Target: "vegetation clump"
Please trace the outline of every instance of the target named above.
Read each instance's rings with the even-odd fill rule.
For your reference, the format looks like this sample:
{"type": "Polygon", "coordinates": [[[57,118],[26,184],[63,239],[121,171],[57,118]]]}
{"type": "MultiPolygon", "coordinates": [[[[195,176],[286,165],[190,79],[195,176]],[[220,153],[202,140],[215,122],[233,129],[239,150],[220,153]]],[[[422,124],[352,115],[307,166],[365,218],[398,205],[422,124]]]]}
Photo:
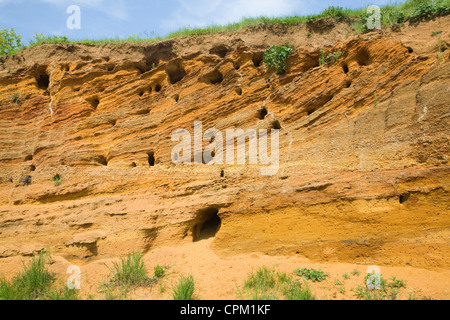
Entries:
{"type": "Polygon", "coordinates": [[[197,300],[197,298],[194,294],[195,290],[195,283],[194,279],[192,275],[188,275],[190,276],[181,276],[178,281],[173,287],[173,291],[172,296],[174,300],[197,300]]]}
{"type": "Polygon", "coordinates": [[[325,272],[320,269],[316,270],[314,269],[298,268],[293,272],[297,275],[302,277],[307,280],[310,280],[314,282],[320,282],[326,280],[327,277],[329,277],[328,273],[325,272]]]}
{"type": "Polygon", "coordinates": [[[278,74],[284,74],[286,67],[286,61],[289,56],[294,49],[294,46],[285,45],[280,46],[271,46],[270,49],[266,50],[264,54],[264,60],[265,68],[274,70],[278,74]]]}
{"type": "Polygon", "coordinates": [[[238,287],[238,295],[239,299],[262,300],[278,300],[282,298],[286,300],[315,300],[315,297],[312,293],[308,284],[292,277],[284,273],[276,272],[275,270],[264,267],[260,267],[257,271],[250,274],[249,275],[244,284],[243,293],[238,287]]]}
{"type": "Polygon", "coordinates": [[[42,252],[37,257],[33,257],[29,264],[24,264],[23,269],[19,274],[10,281],[0,277],[0,300],[78,300],[78,292],[75,290],[68,289],[67,286],[59,287],[55,287],[55,275],[47,269],[46,263],[52,259],[46,253],[42,252]]]}

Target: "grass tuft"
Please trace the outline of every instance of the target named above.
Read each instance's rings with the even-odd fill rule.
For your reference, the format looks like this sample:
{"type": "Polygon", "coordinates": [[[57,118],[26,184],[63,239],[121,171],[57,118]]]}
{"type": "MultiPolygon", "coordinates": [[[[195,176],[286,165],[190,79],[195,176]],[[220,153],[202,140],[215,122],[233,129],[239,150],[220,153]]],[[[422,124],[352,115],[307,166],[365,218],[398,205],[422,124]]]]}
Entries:
{"type": "Polygon", "coordinates": [[[131,254],[124,258],[122,258],[120,263],[113,262],[113,277],[112,282],[117,286],[128,287],[132,287],[145,286],[153,284],[154,280],[148,277],[146,273],[146,269],[143,260],[143,254],[140,252],[135,252],[131,254]]]}
{"type": "Polygon", "coordinates": [[[185,276],[181,276],[176,284],[172,287],[173,293],[172,295],[174,300],[197,300],[197,298],[194,294],[195,290],[195,284],[194,279],[192,275],[190,275],[186,277],[185,276]]]}

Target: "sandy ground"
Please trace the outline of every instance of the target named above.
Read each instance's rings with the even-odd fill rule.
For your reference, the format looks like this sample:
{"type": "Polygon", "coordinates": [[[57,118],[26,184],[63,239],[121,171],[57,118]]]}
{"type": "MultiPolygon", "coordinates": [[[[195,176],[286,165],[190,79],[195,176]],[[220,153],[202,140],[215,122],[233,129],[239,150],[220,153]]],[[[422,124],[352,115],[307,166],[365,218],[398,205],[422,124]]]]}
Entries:
{"type": "MultiPolygon", "coordinates": [[[[312,292],[318,300],[353,300],[357,297],[352,289],[364,284],[364,277],[369,266],[345,263],[313,263],[306,258],[298,257],[269,256],[260,254],[240,255],[224,258],[220,258],[210,247],[214,238],[175,247],[158,247],[144,255],[144,262],[149,276],[153,276],[153,267],[159,264],[168,268],[167,275],[157,284],[151,288],[139,288],[129,292],[125,298],[139,300],[170,300],[172,296],[172,287],[181,275],[191,275],[195,278],[196,294],[200,300],[239,300],[239,292],[249,274],[263,266],[291,274],[293,270],[300,267],[305,268],[321,269],[329,274],[329,278],[319,283],[313,283],[309,281],[312,292]],[[359,270],[361,274],[357,276],[351,273],[355,269],[359,270]],[[342,286],[336,285],[336,279],[342,282],[342,286]],[[349,279],[344,278],[343,273],[350,275],[349,279]]],[[[449,299],[450,270],[432,271],[408,267],[388,267],[380,266],[384,279],[389,279],[394,276],[407,282],[407,289],[401,289],[397,299],[406,300],[412,296],[418,299],[432,299],[445,300],[449,299]]],[[[66,273],[67,267],[73,264],[79,266],[81,270],[81,285],[80,298],[85,299],[105,299],[105,295],[100,286],[102,282],[107,282],[113,262],[119,259],[98,260],[83,264],[66,260],[61,257],[53,256],[54,263],[49,266],[50,270],[56,273],[61,283],[70,276],[66,273]]],[[[0,273],[10,276],[16,274],[27,259],[17,257],[4,260],[0,268],[0,273]]]]}

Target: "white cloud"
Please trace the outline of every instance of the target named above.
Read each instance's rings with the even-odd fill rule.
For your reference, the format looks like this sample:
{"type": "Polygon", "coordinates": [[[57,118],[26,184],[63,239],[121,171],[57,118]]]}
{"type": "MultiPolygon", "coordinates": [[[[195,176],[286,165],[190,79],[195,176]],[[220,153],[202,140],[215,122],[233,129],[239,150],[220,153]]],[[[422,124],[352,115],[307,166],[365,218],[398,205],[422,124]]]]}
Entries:
{"type": "Polygon", "coordinates": [[[238,21],[245,17],[272,16],[280,16],[297,14],[301,14],[305,7],[306,0],[229,0],[225,1],[221,0],[177,0],[180,5],[178,9],[174,11],[171,18],[163,23],[165,27],[171,30],[186,26],[195,27],[203,27],[212,24],[225,24],[238,21]]]}

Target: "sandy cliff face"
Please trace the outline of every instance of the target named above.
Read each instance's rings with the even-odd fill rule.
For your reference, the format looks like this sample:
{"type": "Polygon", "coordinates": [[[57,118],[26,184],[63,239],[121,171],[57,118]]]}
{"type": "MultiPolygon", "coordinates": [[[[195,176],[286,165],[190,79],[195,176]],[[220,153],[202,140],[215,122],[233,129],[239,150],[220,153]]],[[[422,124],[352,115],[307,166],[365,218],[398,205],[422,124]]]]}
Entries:
{"type": "Polygon", "coordinates": [[[449,153],[449,65],[448,33],[441,34],[442,58],[438,57],[438,39],[430,35],[433,30],[449,30],[449,18],[442,19],[407,28],[401,33],[382,32],[359,36],[346,36],[342,25],[327,35],[314,35],[310,40],[302,28],[291,32],[259,31],[181,39],[146,45],[44,45],[3,60],[0,78],[0,258],[33,254],[45,248],[68,259],[91,259],[118,256],[137,250],[147,251],[161,245],[175,245],[214,236],[213,249],[221,256],[252,252],[303,256],[314,261],[333,261],[442,269],[449,267],[449,208],[448,185],[450,180],[449,153]],[[194,121],[202,121],[204,131],[213,127],[224,132],[228,128],[253,129],[280,128],[280,168],[275,176],[261,176],[261,165],[176,165],[171,161],[172,133],[179,128],[194,132],[194,121]],[[263,52],[272,44],[294,43],[297,48],[289,59],[286,75],[279,76],[265,70],[262,61],[263,52]],[[320,49],[330,52],[342,51],[343,57],[336,63],[319,67],[320,49]],[[32,177],[29,186],[19,183],[26,176],[32,177]],[[59,186],[54,183],[55,174],[63,180],[59,186]]]}

